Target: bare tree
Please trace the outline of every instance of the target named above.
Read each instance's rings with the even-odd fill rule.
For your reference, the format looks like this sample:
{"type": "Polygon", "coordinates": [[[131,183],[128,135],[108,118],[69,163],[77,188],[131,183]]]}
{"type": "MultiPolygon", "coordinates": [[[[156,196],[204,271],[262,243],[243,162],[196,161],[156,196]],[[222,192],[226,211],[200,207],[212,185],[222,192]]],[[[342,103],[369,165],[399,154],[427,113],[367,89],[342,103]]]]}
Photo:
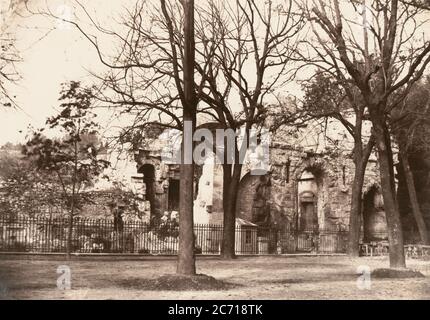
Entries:
{"type": "Polygon", "coordinates": [[[415,7],[427,10],[430,10],[430,1],[428,0],[401,0],[401,2],[410,5],[415,6],[415,7]]]}
{"type": "MultiPolygon", "coordinates": [[[[294,13],[293,1],[271,1],[263,3],[249,0],[238,0],[233,2],[227,1],[209,1],[209,5],[201,9],[202,13],[197,20],[197,38],[201,42],[197,49],[197,70],[201,79],[197,94],[207,107],[198,110],[204,113],[224,128],[229,128],[236,132],[243,128],[245,142],[249,141],[250,129],[262,126],[269,113],[269,102],[276,101],[275,96],[293,75],[291,62],[295,47],[295,40],[303,22],[302,15],[294,13]]],[[[233,147],[234,159],[223,158],[223,189],[224,231],[221,256],[228,259],[235,257],[235,225],[237,197],[243,165],[241,157],[250,146],[246,142],[240,144],[236,136],[233,147]]]]}
{"type": "MultiPolygon", "coordinates": [[[[78,22],[56,17],[50,10],[39,13],[62,20],[75,26],[93,46],[100,60],[108,69],[107,73],[100,75],[94,74],[102,83],[97,94],[98,100],[118,110],[120,114],[126,115],[133,114],[133,123],[124,133],[137,129],[141,130],[150,125],[157,124],[166,128],[183,129],[183,121],[191,121],[192,133],[195,127],[196,119],[197,97],[195,93],[194,74],[195,47],[194,32],[194,1],[161,0],[156,2],[138,1],[132,9],[126,11],[121,28],[124,32],[109,30],[101,26],[80,1],[75,1],[76,9],[80,9],[93,27],[92,31],[84,29],[78,22]],[[114,54],[105,52],[97,37],[90,32],[109,37],[117,46],[117,50],[114,54]]],[[[180,165],[180,222],[179,249],[177,274],[195,275],[194,239],[193,226],[193,194],[194,166],[192,162],[180,165]]],[[[182,158],[186,155],[185,149],[189,141],[182,141],[182,158]]],[[[183,139],[187,138],[183,133],[183,139]]]]}
{"type": "Polygon", "coordinates": [[[329,118],[336,119],[343,126],[353,139],[354,145],[352,156],[355,168],[351,193],[351,207],[349,225],[349,233],[348,254],[351,256],[359,256],[360,217],[362,210],[362,193],[367,163],[373,149],[375,140],[373,135],[366,136],[363,127],[364,122],[366,118],[365,111],[365,105],[361,99],[356,87],[342,77],[342,74],[333,69],[333,73],[318,71],[312,79],[304,85],[305,92],[304,107],[304,111],[314,118],[329,118]]]}
{"type": "Polygon", "coordinates": [[[17,15],[18,8],[22,1],[11,1],[3,1],[0,6],[0,85],[0,102],[3,106],[8,107],[16,106],[15,97],[14,95],[10,93],[10,84],[16,84],[20,77],[16,65],[21,59],[21,58],[15,45],[16,40],[10,27],[14,19],[17,15]]]}
{"type": "MultiPolygon", "coordinates": [[[[198,13],[196,20],[196,58],[193,100],[197,113],[215,121],[225,128],[236,130],[244,128],[247,133],[253,125],[261,124],[265,117],[267,101],[291,76],[288,66],[297,34],[303,21],[302,16],[294,13],[292,1],[278,1],[276,6],[271,2],[258,4],[252,0],[238,1],[233,3],[210,1],[197,7],[198,13]],[[202,102],[197,108],[197,99],[202,102]]],[[[71,21],[93,45],[100,59],[110,70],[100,78],[103,84],[98,95],[100,100],[119,109],[124,114],[134,113],[133,125],[126,132],[157,123],[167,128],[183,129],[183,121],[188,120],[194,121],[196,115],[187,114],[191,100],[185,97],[186,48],[184,31],[186,26],[185,12],[180,1],[160,1],[161,5],[138,2],[123,18],[124,33],[107,30],[98,24],[78,1],[77,6],[81,9],[99,33],[110,36],[118,42],[118,53],[113,57],[104,53],[98,39],[78,24],[71,21]],[[181,116],[181,109],[186,113],[181,116]]],[[[235,205],[242,167],[239,157],[239,147],[237,141],[234,146],[235,161],[224,165],[224,239],[222,248],[223,256],[229,258],[234,257],[235,205]]],[[[186,195],[191,203],[192,193],[183,190],[180,195],[186,195]]]]}
{"type": "Polygon", "coordinates": [[[376,0],[357,2],[342,2],[335,0],[329,4],[318,1],[306,3],[306,11],[320,53],[318,62],[325,63],[328,69],[335,70],[337,74],[356,86],[367,109],[373,127],[379,163],[381,183],[388,228],[390,266],[394,268],[405,268],[405,262],[402,230],[395,190],[392,142],[389,123],[390,111],[406,96],[413,84],[421,78],[430,60],[430,42],[420,32],[427,21],[422,14],[424,9],[394,0],[376,0]],[[401,89],[403,94],[394,94],[401,89]],[[324,57],[330,57],[329,61],[324,57]]]}
{"type": "MultiPolygon", "coordinates": [[[[194,179],[194,163],[192,158],[187,160],[187,149],[190,143],[192,148],[192,138],[187,136],[183,130],[182,139],[182,163],[180,167],[180,191],[181,195],[179,203],[180,220],[179,221],[179,256],[177,270],[178,274],[193,275],[196,273],[194,252],[194,225],[193,221],[194,179]]],[[[182,98],[183,117],[183,121],[190,121],[192,129],[190,134],[193,135],[196,123],[196,110],[198,101],[196,96],[194,78],[195,54],[194,17],[194,0],[183,0],[182,2],[184,13],[184,32],[183,87],[178,83],[177,88],[182,98]]],[[[170,17],[166,10],[165,1],[162,0],[162,6],[163,14],[168,22],[170,17]]],[[[169,33],[173,34],[173,29],[169,27],[169,33]]]]}

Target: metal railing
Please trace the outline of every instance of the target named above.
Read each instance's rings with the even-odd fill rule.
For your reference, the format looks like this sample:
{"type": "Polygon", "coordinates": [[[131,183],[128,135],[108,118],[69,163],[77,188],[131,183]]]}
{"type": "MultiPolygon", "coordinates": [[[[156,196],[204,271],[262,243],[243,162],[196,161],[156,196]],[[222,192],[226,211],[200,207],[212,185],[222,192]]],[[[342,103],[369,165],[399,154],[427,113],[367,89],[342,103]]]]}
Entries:
{"type": "MultiPolygon", "coordinates": [[[[156,225],[147,224],[140,221],[115,221],[111,219],[90,219],[75,217],[73,222],[71,242],[71,252],[80,253],[164,254],[178,254],[178,245],[179,227],[176,222],[163,223],[156,225]]],[[[346,251],[348,231],[344,230],[333,229],[317,230],[297,230],[237,225],[235,232],[235,248],[236,254],[277,254],[302,252],[307,253],[342,253],[346,251]]],[[[69,223],[68,218],[32,218],[24,217],[0,217],[0,252],[66,253],[68,227],[69,223]]],[[[194,225],[195,245],[196,254],[220,254],[223,234],[223,227],[219,225],[200,225],[194,225]]]]}
{"type": "MultiPolygon", "coordinates": [[[[365,256],[385,256],[389,254],[389,245],[388,236],[387,232],[379,232],[377,233],[373,232],[371,237],[362,237],[363,239],[360,245],[360,255],[365,256]]],[[[422,244],[419,233],[418,231],[403,231],[404,245],[405,255],[408,257],[417,257],[430,256],[430,246],[422,244]]],[[[429,234],[430,237],[430,231],[429,234]]]]}

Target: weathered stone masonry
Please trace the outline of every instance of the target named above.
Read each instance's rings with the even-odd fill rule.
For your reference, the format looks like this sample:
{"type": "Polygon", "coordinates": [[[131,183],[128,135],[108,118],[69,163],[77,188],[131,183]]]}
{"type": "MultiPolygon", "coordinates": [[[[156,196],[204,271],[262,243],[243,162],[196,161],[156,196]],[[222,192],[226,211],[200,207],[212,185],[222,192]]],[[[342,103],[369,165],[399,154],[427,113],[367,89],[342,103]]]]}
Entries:
{"type": "MultiPolygon", "coordinates": [[[[275,226],[289,228],[331,228],[344,229],[348,226],[353,175],[353,163],[348,157],[340,155],[334,156],[306,152],[299,148],[294,148],[286,144],[272,143],[270,150],[270,171],[264,176],[251,175],[249,166],[244,164],[237,202],[237,217],[264,226],[275,226]]],[[[145,200],[150,202],[151,210],[147,213],[155,219],[160,218],[165,211],[177,211],[179,198],[179,166],[166,164],[161,161],[160,148],[154,147],[150,150],[142,150],[136,155],[137,171],[140,175],[141,190],[145,200]]],[[[223,217],[222,206],[222,167],[218,164],[205,164],[197,170],[195,184],[196,193],[194,206],[196,223],[221,225],[223,217]]],[[[370,161],[366,172],[365,191],[376,185],[378,180],[376,161],[370,161]]]]}

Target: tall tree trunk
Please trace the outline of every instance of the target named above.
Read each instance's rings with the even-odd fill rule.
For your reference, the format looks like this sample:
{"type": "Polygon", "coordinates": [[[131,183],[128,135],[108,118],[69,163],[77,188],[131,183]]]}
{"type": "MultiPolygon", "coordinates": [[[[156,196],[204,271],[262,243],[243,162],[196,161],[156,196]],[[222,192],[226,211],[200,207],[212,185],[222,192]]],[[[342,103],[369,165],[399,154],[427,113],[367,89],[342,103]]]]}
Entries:
{"type": "Polygon", "coordinates": [[[408,156],[406,152],[404,151],[402,146],[400,146],[400,152],[399,152],[401,159],[403,169],[408,190],[409,198],[412,209],[413,214],[418,228],[421,240],[423,244],[429,244],[429,237],[427,231],[426,225],[420,208],[417,196],[416,191],[413,174],[410,168],[408,156]]]}
{"type": "Polygon", "coordinates": [[[227,259],[231,259],[235,257],[234,240],[235,236],[234,232],[235,231],[231,232],[232,228],[231,226],[235,224],[231,216],[231,196],[229,192],[229,188],[232,178],[232,165],[225,162],[222,166],[223,170],[223,236],[221,246],[221,257],[227,259]]]}
{"type": "Polygon", "coordinates": [[[375,131],[375,135],[379,161],[381,185],[387,224],[389,245],[389,259],[391,268],[406,268],[404,250],[404,245],[402,229],[399,211],[396,199],[395,192],[394,172],[390,138],[388,129],[382,119],[373,119],[373,127],[375,131]]]}
{"type": "MultiPolygon", "coordinates": [[[[70,214],[68,224],[68,231],[66,247],[66,256],[69,261],[71,256],[73,229],[73,223],[74,215],[76,200],[76,190],[78,167],[78,142],[75,136],[73,145],[74,149],[74,162],[72,180],[72,186],[71,203],[70,214]]],[[[80,119],[78,128],[77,137],[81,136],[80,135],[80,119]]]]}
{"type": "Polygon", "coordinates": [[[194,87],[195,39],[194,41],[194,0],[182,0],[184,11],[184,60],[183,64],[184,84],[184,98],[183,113],[184,129],[187,121],[191,124],[191,136],[186,135],[186,129],[182,135],[182,162],[180,168],[180,194],[179,209],[180,213],[179,220],[179,249],[177,269],[177,274],[190,275],[196,275],[194,248],[193,211],[194,193],[193,187],[194,177],[194,164],[192,152],[193,150],[193,134],[195,130],[196,120],[196,101],[194,87]]]}
{"type": "Polygon", "coordinates": [[[354,163],[355,167],[354,178],[352,187],[351,208],[349,230],[348,253],[351,257],[355,257],[359,256],[359,241],[361,224],[360,223],[360,217],[362,213],[363,203],[363,199],[362,197],[365,173],[368,161],[374,146],[374,136],[371,135],[364,150],[362,146],[361,125],[361,121],[357,128],[355,143],[356,145],[356,151],[354,154],[354,163]]]}
{"type": "Polygon", "coordinates": [[[231,173],[232,165],[223,164],[224,176],[223,205],[224,214],[223,217],[223,237],[221,249],[221,257],[225,259],[231,259],[235,258],[235,252],[236,210],[236,204],[239,187],[242,164],[233,164],[233,171],[231,173]]]}
{"type": "Polygon", "coordinates": [[[354,178],[352,186],[351,208],[350,215],[349,228],[348,255],[352,257],[359,257],[359,248],[360,226],[360,216],[362,212],[362,192],[364,181],[365,172],[366,166],[362,164],[363,159],[361,157],[357,157],[355,161],[355,169],[354,178]]]}
{"type": "Polygon", "coordinates": [[[68,230],[66,244],[66,256],[67,260],[70,260],[71,256],[72,246],[73,226],[74,210],[75,195],[73,194],[72,193],[72,198],[71,207],[68,219],[68,230]]]}
{"type": "Polygon", "coordinates": [[[193,227],[194,223],[193,216],[193,188],[194,166],[193,164],[181,164],[180,173],[180,188],[179,211],[179,248],[177,270],[177,274],[191,275],[195,275],[196,271],[195,265],[194,244],[194,232],[193,227]]]}

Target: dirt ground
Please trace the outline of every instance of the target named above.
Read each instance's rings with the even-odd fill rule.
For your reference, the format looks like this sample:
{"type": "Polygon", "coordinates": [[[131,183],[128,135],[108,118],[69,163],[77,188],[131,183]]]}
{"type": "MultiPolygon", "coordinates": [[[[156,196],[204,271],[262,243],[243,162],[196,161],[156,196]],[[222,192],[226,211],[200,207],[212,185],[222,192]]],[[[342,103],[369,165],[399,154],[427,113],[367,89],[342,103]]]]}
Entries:
{"type": "Polygon", "coordinates": [[[4,256],[0,260],[0,298],[5,299],[209,299],[213,300],[222,299],[230,300],[239,299],[430,299],[430,261],[411,259],[407,261],[408,267],[424,274],[425,278],[399,279],[370,279],[370,288],[362,285],[357,269],[361,266],[367,266],[372,270],[389,266],[387,257],[360,258],[352,259],[342,256],[326,257],[280,256],[241,257],[233,261],[226,261],[215,258],[199,258],[197,262],[198,273],[203,273],[236,286],[227,290],[213,291],[150,291],[142,285],[140,279],[153,279],[162,275],[175,272],[176,262],[175,258],[146,258],[138,260],[118,260],[114,258],[72,260],[72,261],[55,260],[19,259],[4,256]],[[57,279],[62,275],[56,272],[59,265],[68,265],[71,273],[71,290],[61,290],[57,288],[57,279]]]}

